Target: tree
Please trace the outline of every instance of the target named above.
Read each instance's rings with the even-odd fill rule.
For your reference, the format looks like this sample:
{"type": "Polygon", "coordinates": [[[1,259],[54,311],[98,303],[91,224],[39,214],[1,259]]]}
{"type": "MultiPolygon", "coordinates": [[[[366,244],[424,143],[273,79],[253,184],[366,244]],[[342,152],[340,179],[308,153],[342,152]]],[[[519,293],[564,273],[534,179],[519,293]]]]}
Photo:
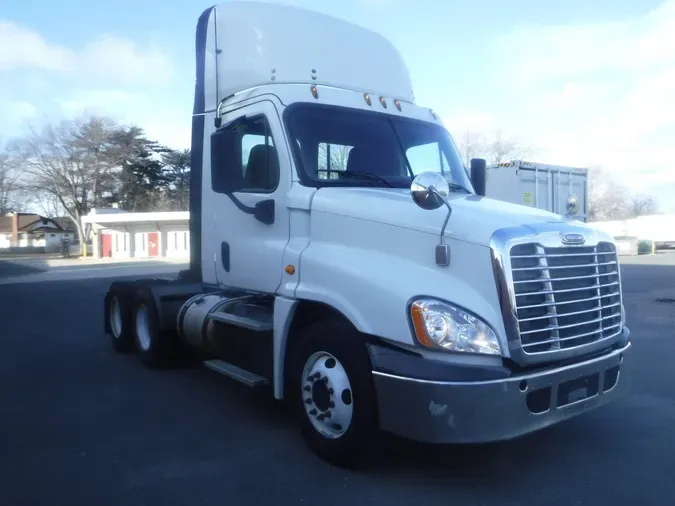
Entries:
{"type": "Polygon", "coordinates": [[[346,170],[348,158],[351,147],[349,146],[322,143],[319,146],[319,156],[318,167],[319,177],[323,177],[328,178],[329,174],[331,179],[337,179],[338,175],[336,172],[346,170]]]}
{"type": "Polygon", "coordinates": [[[118,127],[112,136],[117,169],[114,174],[108,199],[119,204],[122,209],[133,212],[154,210],[162,198],[162,194],[169,181],[163,171],[161,156],[170,150],[157,143],[146,138],[142,129],[136,126],[132,125],[125,127],[118,127]]]}
{"type": "Polygon", "coordinates": [[[191,161],[191,151],[187,149],[185,150],[169,150],[162,154],[161,159],[163,166],[164,176],[168,184],[164,191],[163,200],[165,202],[163,206],[169,210],[184,211],[189,210],[190,179],[191,161]]]}
{"type": "Polygon", "coordinates": [[[655,200],[652,196],[641,194],[632,197],[631,201],[629,203],[629,212],[631,217],[636,217],[654,214],[658,213],[658,206],[655,200]]]}
{"type": "Polygon", "coordinates": [[[0,143],[0,216],[12,212],[20,212],[24,210],[25,204],[20,183],[20,159],[16,148],[16,144],[12,142],[0,143]]]}
{"type": "Polygon", "coordinates": [[[515,139],[507,137],[502,130],[497,130],[488,135],[486,133],[478,131],[472,131],[467,129],[458,139],[457,146],[464,164],[468,167],[472,158],[485,158],[489,164],[497,164],[513,160],[523,160],[533,155],[535,152],[534,148],[515,139]]]}
{"type": "Polygon", "coordinates": [[[62,216],[65,212],[57,197],[48,193],[40,193],[29,196],[29,201],[35,205],[43,216],[50,217],[52,218],[62,216]]]}
{"type": "Polygon", "coordinates": [[[472,158],[477,158],[481,156],[484,143],[484,140],[481,133],[472,131],[471,132],[468,128],[460,137],[457,143],[457,147],[464,164],[468,167],[472,158]]]}
{"type": "Polygon", "coordinates": [[[627,187],[621,184],[605,170],[596,166],[589,169],[589,208],[588,215],[589,221],[603,221],[622,220],[657,213],[658,205],[652,196],[642,194],[632,195],[627,187]]]}
{"type": "Polygon", "coordinates": [[[494,133],[494,138],[488,143],[486,151],[486,157],[489,163],[494,164],[503,163],[512,160],[522,160],[534,155],[534,149],[530,146],[523,144],[512,138],[506,138],[500,129],[494,133]]]}
{"type": "Polygon", "coordinates": [[[111,180],[111,172],[117,161],[112,138],[114,131],[114,125],[109,119],[93,116],[62,122],[56,126],[48,125],[39,131],[32,127],[25,138],[18,140],[17,145],[21,152],[21,164],[24,177],[22,183],[25,189],[36,195],[56,200],[75,224],[84,256],[86,252],[86,236],[81,219],[91,208],[99,203],[102,199],[106,184],[111,180]]]}

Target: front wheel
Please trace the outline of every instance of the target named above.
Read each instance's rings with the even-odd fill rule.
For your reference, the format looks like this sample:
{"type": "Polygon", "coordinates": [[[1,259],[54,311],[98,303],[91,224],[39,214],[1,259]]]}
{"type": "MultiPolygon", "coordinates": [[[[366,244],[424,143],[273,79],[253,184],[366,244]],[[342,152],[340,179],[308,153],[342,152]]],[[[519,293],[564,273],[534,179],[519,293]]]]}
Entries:
{"type": "Polygon", "coordinates": [[[299,419],[302,433],[310,448],[324,460],[334,465],[347,468],[363,468],[373,461],[379,447],[379,429],[376,396],[369,357],[362,337],[350,323],[340,319],[332,319],[311,324],[301,335],[291,351],[291,371],[288,391],[299,419]]]}

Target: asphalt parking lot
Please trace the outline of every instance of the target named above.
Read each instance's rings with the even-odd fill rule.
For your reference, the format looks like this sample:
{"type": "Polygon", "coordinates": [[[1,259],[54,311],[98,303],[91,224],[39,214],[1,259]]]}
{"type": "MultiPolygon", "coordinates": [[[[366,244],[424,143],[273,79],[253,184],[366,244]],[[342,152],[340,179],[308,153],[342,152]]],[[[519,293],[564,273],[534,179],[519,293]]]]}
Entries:
{"type": "Polygon", "coordinates": [[[634,340],[635,372],[632,395],[623,401],[510,443],[465,447],[430,447],[392,440],[381,467],[359,474],[329,467],[306,449],[287,413],[271,400],[255,395],[245,387],[203,369],[191,369],[161,372],[145,370],[135,358],[114,355],[102,331],[102,300],[110,279],[91,279],[7,284],[0,287],[0,506],[215,505],[449,505],[613,505],[626,504],[665,505],[673,503],[675,449],[675,304],[655,300],[675,298],[675,261],[628,260],[622,268],[628,322],[634,340]]]}

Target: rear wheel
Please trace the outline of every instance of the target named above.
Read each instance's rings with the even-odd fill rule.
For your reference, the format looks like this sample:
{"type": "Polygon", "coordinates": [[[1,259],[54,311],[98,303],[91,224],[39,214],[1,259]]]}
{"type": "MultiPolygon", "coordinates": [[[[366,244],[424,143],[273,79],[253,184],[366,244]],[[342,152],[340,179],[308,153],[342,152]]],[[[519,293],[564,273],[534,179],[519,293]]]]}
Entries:
{"type": "Polygon", "coordinates": [[[379,432],[376,397],[369,358],[362,337],[350,323],[338,318],[315,322],[305,329],[291,351],[288,391],[295,411],[299,419],[302,435],[312,450],[324,460],[334,465],[349,468],[361,468],[371,464],[379,448],[379,432]]]}
{"type": "Polygon", "coordinates": [[[150,368],[160,368],[172,365],[177,353],[177,337],[174,332],[161,331],[158,311],[150,289],[146,286],[139,286],[135,293],[133,309],[133,335],[137,351],[143,363],[150,368]]]}
{"type": "Polygon", "coordinates": [[[135,351],[132,324],[131,297],[129,288],[115,283],[111,287],[105,299],[105,317],[107,321],[106,329],[111,338],[111,343],[114,350],[119,353],[129,353],[135,351]]]}

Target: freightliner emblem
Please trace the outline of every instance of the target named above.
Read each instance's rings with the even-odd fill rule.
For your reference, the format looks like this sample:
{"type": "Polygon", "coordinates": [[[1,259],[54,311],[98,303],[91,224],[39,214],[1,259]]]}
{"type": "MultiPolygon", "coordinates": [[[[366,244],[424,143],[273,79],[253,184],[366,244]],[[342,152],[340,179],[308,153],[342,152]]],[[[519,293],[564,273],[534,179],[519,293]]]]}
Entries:
{"type": "Polygon", "coordinates": [[[576,233],[561,233],[561,243],[568,245],[581,245],[585,243],[585,238],[582,234],[576,233]]]}

